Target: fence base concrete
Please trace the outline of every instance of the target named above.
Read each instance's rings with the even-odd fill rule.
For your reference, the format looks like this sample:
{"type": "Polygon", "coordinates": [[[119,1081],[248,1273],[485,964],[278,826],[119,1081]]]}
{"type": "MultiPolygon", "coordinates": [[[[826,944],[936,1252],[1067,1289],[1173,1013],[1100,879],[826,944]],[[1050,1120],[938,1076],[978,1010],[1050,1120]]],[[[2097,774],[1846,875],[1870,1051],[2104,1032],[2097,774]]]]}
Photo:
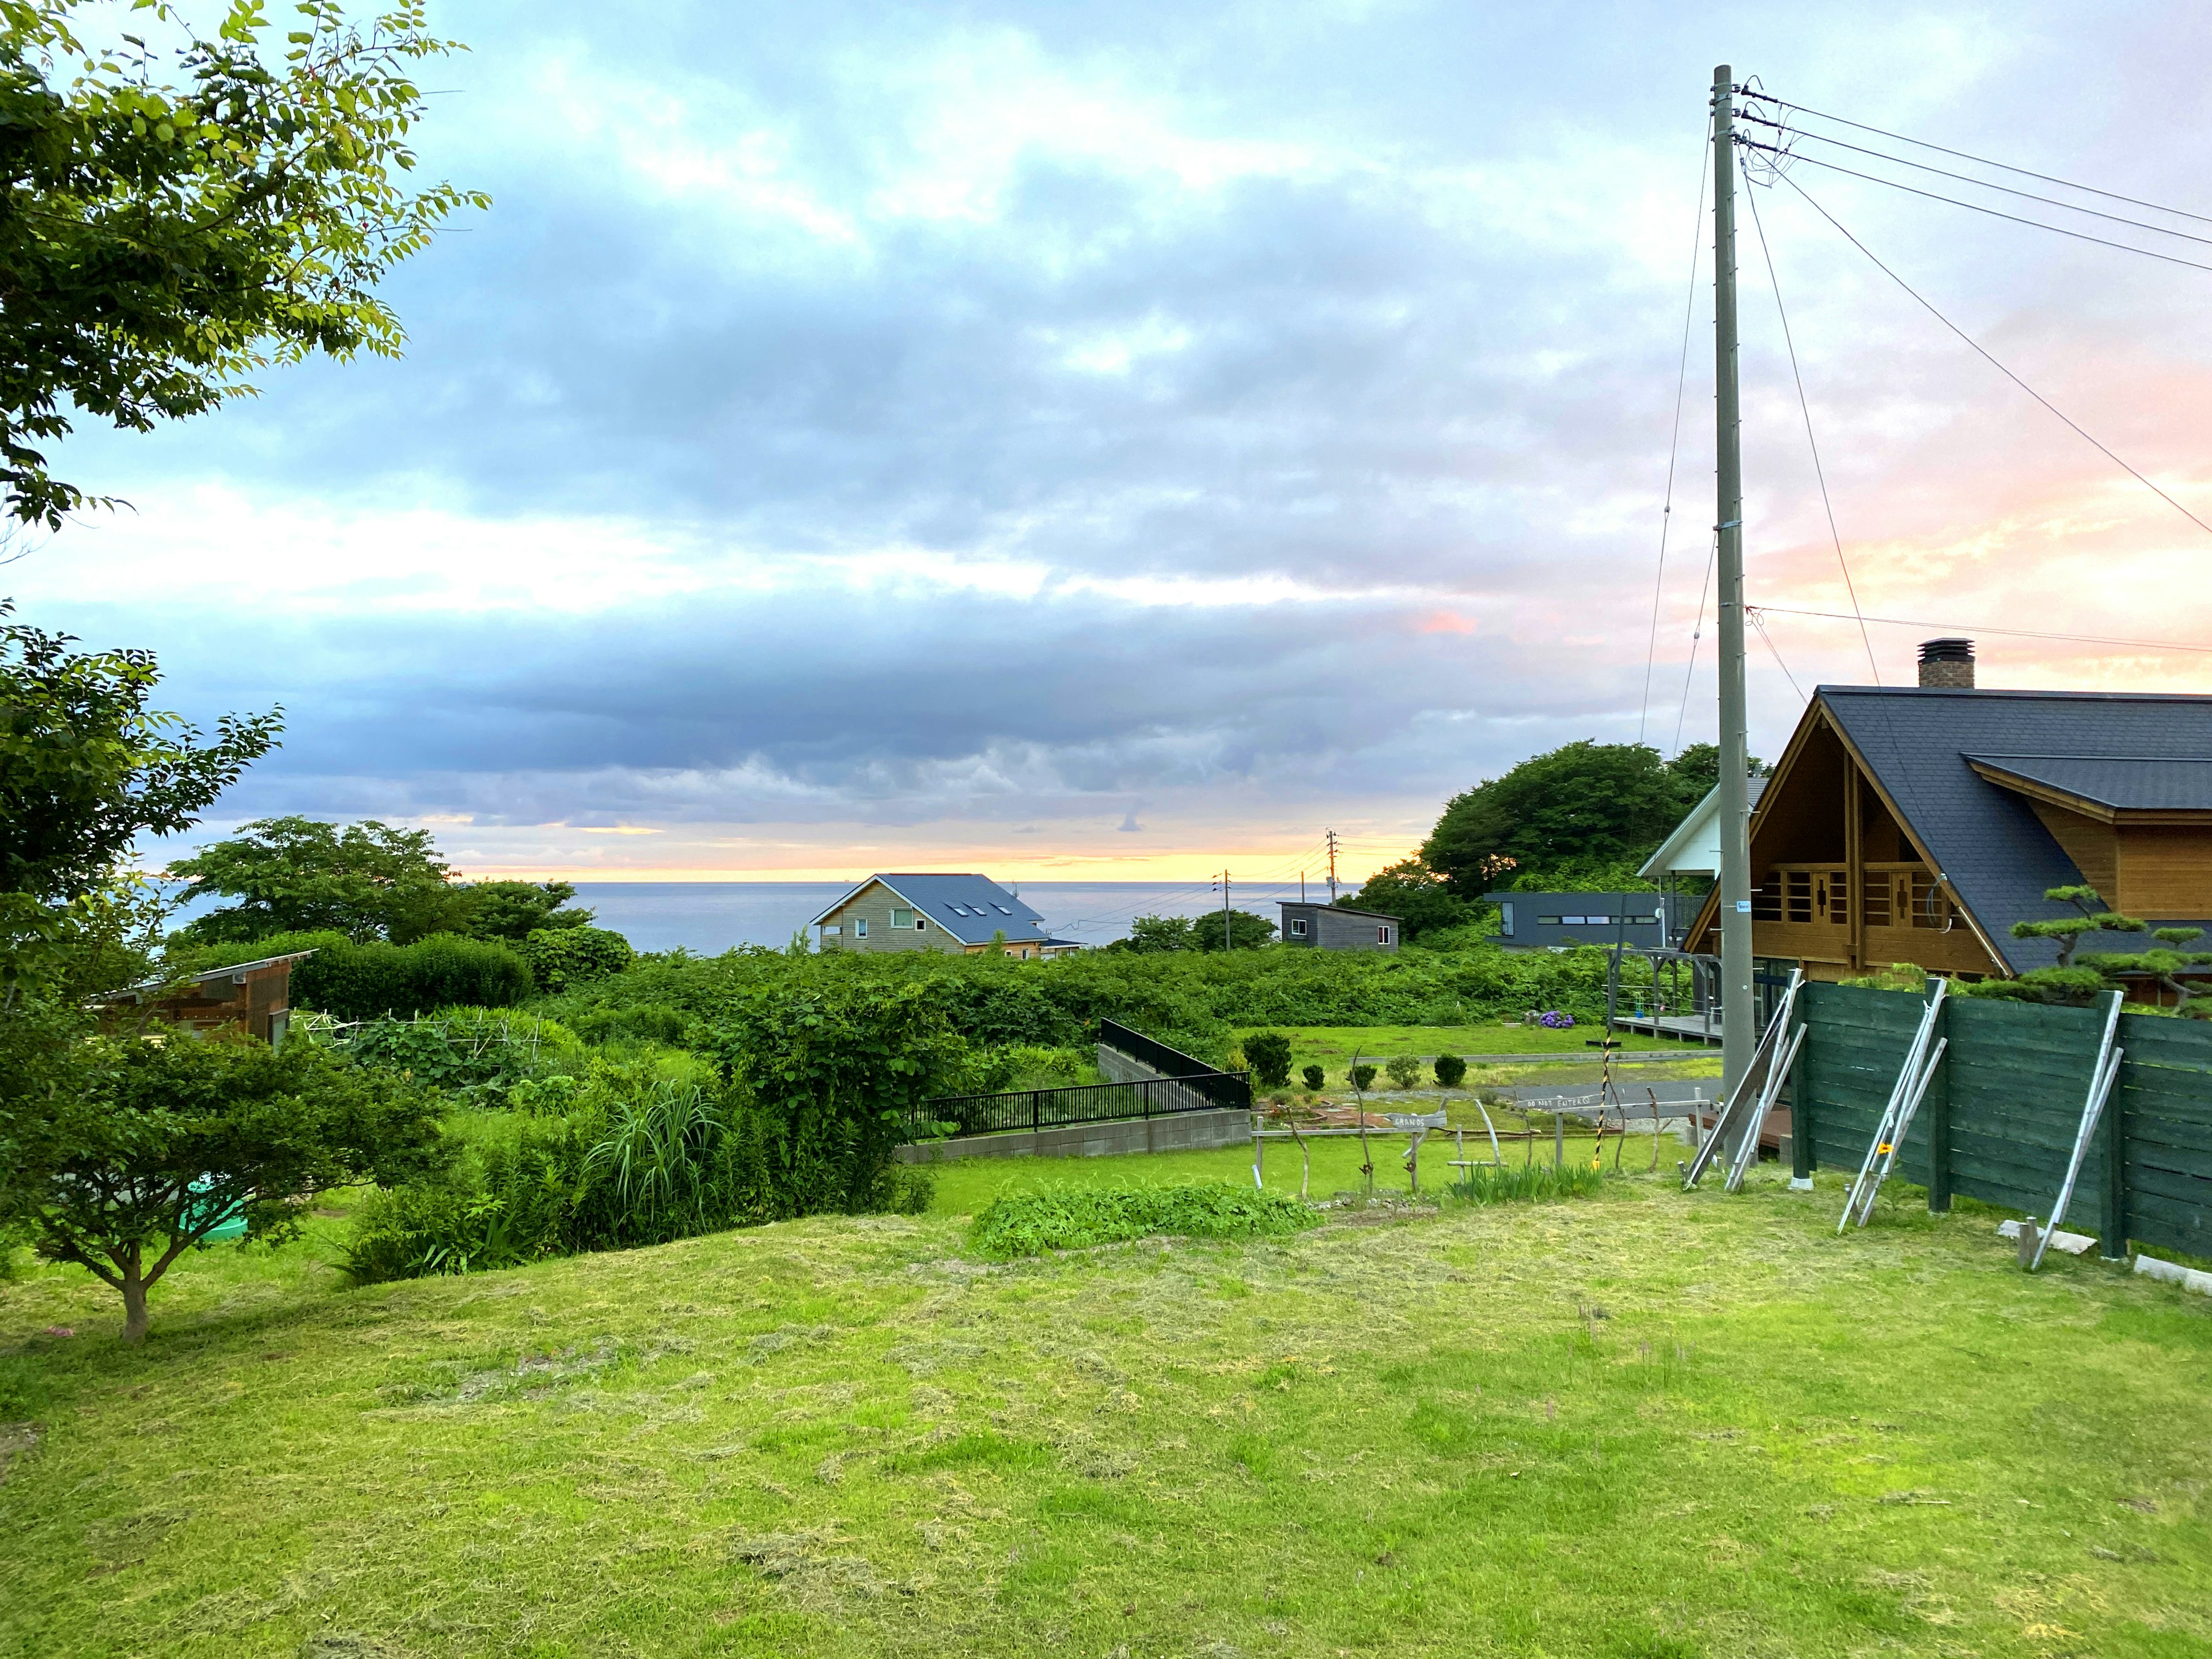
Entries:
{"type": "Polygon", "coordinates": [[[1151,1117],[1042,1129],[966,1136],[899,1147],[896,1156],[905,1163],[931,1163],[975,1158],[1090,1157],[1203,1149],[1249,1144],[1250,1114],[1235,1110],[1197,1110],[1151,1117]]]}

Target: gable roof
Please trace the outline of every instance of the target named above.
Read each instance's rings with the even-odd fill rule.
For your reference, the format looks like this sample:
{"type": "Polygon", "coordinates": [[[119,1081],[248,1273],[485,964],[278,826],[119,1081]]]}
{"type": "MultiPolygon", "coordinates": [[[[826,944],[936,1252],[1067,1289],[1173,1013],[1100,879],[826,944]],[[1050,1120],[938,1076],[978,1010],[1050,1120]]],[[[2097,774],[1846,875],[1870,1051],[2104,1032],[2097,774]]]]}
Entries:
{"type": "MultiPolygon", "coordinates": [[[[1815,695],[1912,836],[1920,842],[2008,967],[2015,973],[2054,963],[2059,947],[2053,940],[2011,939],[2011,922],[2073,915],[2071,908],[2045,900],[2046,888],[2079,884],[2082,875],[2040,822],[2025,795],[1986,776],[1973,763],[2004,765],[1995,757],[2039,757],[2058,775],[2107,793],[2193,789],[2212,753],[2212,696],[1820,686],[1815,695]]],[[[2179,917],[2153,921],[2202,921],[2212,917],[2179,917]]]]}
{"type": "MultiPolygon", "coordinates": [[[[1711,873],[1718,870],[1717,840],[1715,826],[1718,812],[1718,789],[1717,784],[1684,817],[1681,822],[1637,872],[1640,878],[1655,880],[1662,874],[1682,871],[1711,873]],[[1711,862],[1691,863],[1687,860],[1702,857],[1708,841],[1715,847],[1711,862]]],[[[1763,775],[1747,779],[1748,805],[1755,809],[1769,779],[1763,775]]]]}
{"type": "Polygon", "coordinates": [[[1066,943],[1047,939],[1041,915],[1009,891],[980,873],[903,872],[876,874],[854,886],[814,918],[808,926],[818,925],[873,884],[879,884],[963,944],[978,945],[989,943],[994,933],[1003,931],[1011,941],[1066,943]]]}
{"type": "Polygon", "coordinates": [[[1980,775],[2016,791],[2105,821],[2114,821],[2119,814],[2176,814],[2185,821],[2212,811],[2212,757],[2161,757],[2063,755],[1969,755],[1966,758],[1980,775]]]}

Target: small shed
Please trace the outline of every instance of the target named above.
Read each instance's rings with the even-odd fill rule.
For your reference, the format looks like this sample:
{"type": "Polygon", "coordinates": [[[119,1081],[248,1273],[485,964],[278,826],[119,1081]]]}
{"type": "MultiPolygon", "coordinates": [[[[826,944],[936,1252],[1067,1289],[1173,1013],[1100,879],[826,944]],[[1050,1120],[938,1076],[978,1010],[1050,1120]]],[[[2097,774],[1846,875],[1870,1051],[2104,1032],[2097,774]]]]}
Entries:
{"type": "Polygon", "coordinates": [[[224,1030],[239,1030],[276,1045],[285,1036],[290,1011],[289,981],[293,964],[314,953],[304,951],[207,970],[164,988],[159,981],[106,994],[98,1000],[109,1006],[152,1002],[155,1017],[204,1035],[224,1030]]]}
{"type": "Polygon", "coordinates": [[[1380,913],[1314,902],[1281,901],[1282,918],[1280,937],[1285,944],[1303,948],[1395,952],[1400,948],[1401,918],[1380,913]]]}

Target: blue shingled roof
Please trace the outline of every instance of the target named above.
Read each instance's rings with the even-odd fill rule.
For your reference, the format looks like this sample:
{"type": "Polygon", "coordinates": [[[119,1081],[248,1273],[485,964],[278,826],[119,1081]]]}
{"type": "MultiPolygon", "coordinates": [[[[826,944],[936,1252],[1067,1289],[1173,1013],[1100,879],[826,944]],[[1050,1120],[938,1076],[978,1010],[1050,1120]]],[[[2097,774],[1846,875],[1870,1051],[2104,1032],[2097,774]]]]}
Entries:
{"type": "MultiPolygon", "coordinates": [[[[2014,973],[2054,963],[2059,946],[2052,940],[2013,939],[2008,931],[2014,921],[2053,919],[2075,913],[2042,896],[2047,888],[2080,884],[2081,874],[2045,828],[2025,798],[1975,773],[1969,758],[2039,756],[2087,764],[2156,763],[2178,778],[2212,753],[2212,697],[2172,695],[1872,688],[1823,686],[1816,691],[1940,869],[2014,973]]],[[[2146,919],[2160,924],[2212,922],[2202,915],[2146,919]]]]}
{"type": "Polygon", "coordinates": [[[815,918],[811,925],[818,924],[872,883],[881,883],[936,926],[942,927],[963,944],[988,944],[1000,931],[1010,941],[1066,943],[1047,939],[1041,915],[1006,889],[979,873],[892,872],[877,874],[859,884],[815,918]]]}

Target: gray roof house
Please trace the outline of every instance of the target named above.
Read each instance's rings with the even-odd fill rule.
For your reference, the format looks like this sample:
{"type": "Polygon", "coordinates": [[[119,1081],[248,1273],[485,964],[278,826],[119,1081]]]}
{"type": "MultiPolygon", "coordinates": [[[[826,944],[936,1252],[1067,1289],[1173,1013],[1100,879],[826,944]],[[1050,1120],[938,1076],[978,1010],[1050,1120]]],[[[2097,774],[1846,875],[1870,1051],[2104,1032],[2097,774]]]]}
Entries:
{"type": "Polygon", "coordinates": [[[1280,901],[1282,921],[1279,936],[1283,943],[1296,947],[1395,953],[1401,945],[1401,918],[1344,906],[1316,902],[1280,901]]]}
{"type": "MultiPolygon", "coordinates": [[[[2154,925],[2212,926],[2212,696],[1975,690],[1970,647],[1963,657],[1966,679],[1931,678],[1926,647],[1919,688],[1818,687],[1750,820],[1753,953],[1804,965],[1812,978],[1837,978],[1901,962],[1937,971],[2009,976],[2056,962],[2057,941],[2010,937],[2013,923],[2075,914],[2043,896],[2051,887],[2091,885],[2111,908],[2154,925]]],[[[1717,903],[1711,897],[1691,927],[1691,949],[1717,949],[1717,903]]],[[[1956,677],[1966,641],[1946,641],[1938,667],[1956,677]]]]}
{"type": "Polygon", "coordinates": [[[1050,937],[1039,915],[1006,889],[978,873],[906,872],[875,874],[860,883],[809,922],[820,929],[821,950],[870,951],[934,951],[947,953],[981,954],[993,949],[1002,934],[1005,954],[1023,959],[1061,955],[1081,948],[1079,943],[1050,937]]]}

